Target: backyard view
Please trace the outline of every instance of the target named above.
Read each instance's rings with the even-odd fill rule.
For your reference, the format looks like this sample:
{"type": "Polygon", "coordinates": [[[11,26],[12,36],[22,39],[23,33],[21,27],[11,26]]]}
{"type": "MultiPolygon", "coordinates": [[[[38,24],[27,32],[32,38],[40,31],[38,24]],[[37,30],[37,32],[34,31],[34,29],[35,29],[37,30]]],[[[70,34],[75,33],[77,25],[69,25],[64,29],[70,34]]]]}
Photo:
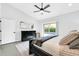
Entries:
{"type": "Polygon", "coordinates": [[[44,27],[44,31],[45,33],[50,32],[56,32],[56,23],[52,23],[48,24],[45,24],[44,27]]]}

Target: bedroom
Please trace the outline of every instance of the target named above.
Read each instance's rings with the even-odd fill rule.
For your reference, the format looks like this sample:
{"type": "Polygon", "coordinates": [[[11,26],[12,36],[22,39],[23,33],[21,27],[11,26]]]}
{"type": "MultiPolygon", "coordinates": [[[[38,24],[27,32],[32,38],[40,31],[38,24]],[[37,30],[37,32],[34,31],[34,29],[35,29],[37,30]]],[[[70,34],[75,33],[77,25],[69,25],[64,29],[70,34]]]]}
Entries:
{"type": "MultiPolygon", "coordinates": [[[[39,55],[38,50],[43,51],[45,52],[41,52],[40,56],[41,54],[50,55],[57,55],[58,57],[59,53],[58,43],[62,40],[61,39],[66,36],[71,32],[77,32],[73,34],[76,34],[78,34],[79,28],[78,29],[79,25],[79,3],[71,3],[73,4],[65,3],[0,3],[0,17],[1,23],[0,27],[1,31],[0,36],[0,55],[8,56],[12,55],[17,56],[17,55],[21,56],[25,56],[29,55],[29,41],[30,41],[34,40],[33,44],[36,46],[30,47],[34,49],[34,47],[38,49],[36,53],[38,54],[36,55],[39,55]],[[45,9],[46,11],[45,12],[42,8],[39,12],[35,12],[33,11],[37,11],[40,10],[36,7],[34,6],[40,6],[41,9],[42,4],[45,9]],[[53,24],[53,29],[55,28],[54,32],[53,30],[50,30],[50,26],[53,24]],[[45,25],[47,25],[48,29],[45,33],[45,25]],[[29,36],[26,38],[29,40],[25,40],[26,36],[25,35],[29,36]],[[39,46],[42,44],[42,45],[40,48],[39,46]],[[43,50],[41,49],[42,47],[43,49],[43,50]],[[46,7],[47,6],[48,6],[50,7],[46,7]],[[52,46],[53,48],[50,47],[52,46]],[[13,51],[8,51],[11,50],[13,51]],[[26,46],[27,44],[27,48],[26,46]],[[49,11],[51,12],[48,12],[49,11]],[[50,39],[51,38],[53,39],[50,39]],[[48,50],[45,50],[46,49],[48,50]],[[56,49],[58,50],[55,50],[56,49]]],[[[69,39],[69,38],[75,40],[78,37],[74,35],[74,36],[72,35],[70,34],[70,37],[66,38],[69,39]],[[72,38],[74,37],[75,37],[75,38],[74,39],[72,38]]],[[[75,54],[71,53],[67,55],[79,55],[79,53],[74,52],[76,53],[75,54]]],[[[36,50],[32,50],[34,55],[36,50]]],[[[64,56],[64,52],[60,52],[63,54],[64,56]]],[[[74,51],[73,48],[71,52],[74,51]]],[[[75,50],[78,52],[79,52],[79,51],[75,50]]],[[[63,47],[62,48],[63,50],[63,47]]],[[[70,50],[69,51],[70,53],[70,50]]]]}

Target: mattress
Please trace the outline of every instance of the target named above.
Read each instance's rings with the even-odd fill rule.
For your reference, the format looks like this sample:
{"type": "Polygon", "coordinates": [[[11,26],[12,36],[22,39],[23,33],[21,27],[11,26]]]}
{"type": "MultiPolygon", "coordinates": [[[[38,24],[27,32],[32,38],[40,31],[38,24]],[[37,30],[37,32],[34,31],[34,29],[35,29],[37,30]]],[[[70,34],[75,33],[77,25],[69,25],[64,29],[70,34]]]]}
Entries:
{"type": "Polygon", "coordinates": [[[47,41],[42,44],[42,49],[48,53],[52,54],[50,55],[59,56],[59,55],[62,56],[78,56],[79,54],[79,49],[69,49],[69,46],[67,45],[59,45],[59,44],[61,37],[61,36],[57,37],[51,39],[47,41]]]}

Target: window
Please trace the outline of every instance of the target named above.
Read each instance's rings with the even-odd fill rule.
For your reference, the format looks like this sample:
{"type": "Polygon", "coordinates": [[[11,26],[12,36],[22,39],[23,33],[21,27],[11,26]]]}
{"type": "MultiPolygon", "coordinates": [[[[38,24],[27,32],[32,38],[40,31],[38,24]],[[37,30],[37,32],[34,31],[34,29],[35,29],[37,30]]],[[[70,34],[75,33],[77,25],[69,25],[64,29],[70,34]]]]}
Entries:
{"type": "Polygon", "coordinates": [[[55,23],[53,24],[45,24],[44,27],[44,31],[45,33],[50,32],[56,32],[56,24],[55,23]]]}
{"type": "Polygon", "coordinates": [[[57,34],[57,23],[46,23],[48,24],[44,24],[44,35],[52,34],[55,35],[57,34]]]}

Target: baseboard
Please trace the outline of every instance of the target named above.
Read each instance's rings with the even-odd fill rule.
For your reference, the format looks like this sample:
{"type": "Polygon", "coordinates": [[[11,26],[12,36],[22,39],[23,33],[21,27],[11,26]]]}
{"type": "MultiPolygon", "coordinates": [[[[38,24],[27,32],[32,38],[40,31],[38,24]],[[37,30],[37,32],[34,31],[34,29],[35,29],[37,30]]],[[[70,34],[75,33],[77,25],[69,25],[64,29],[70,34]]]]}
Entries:
{"type": "Polygon", "coordinates": [[[15,41],[13,42],[12,42],[4,44],[0,44],[0,46],[5,45],[16,43],[22,42],[20,41],[15,41]]]}

